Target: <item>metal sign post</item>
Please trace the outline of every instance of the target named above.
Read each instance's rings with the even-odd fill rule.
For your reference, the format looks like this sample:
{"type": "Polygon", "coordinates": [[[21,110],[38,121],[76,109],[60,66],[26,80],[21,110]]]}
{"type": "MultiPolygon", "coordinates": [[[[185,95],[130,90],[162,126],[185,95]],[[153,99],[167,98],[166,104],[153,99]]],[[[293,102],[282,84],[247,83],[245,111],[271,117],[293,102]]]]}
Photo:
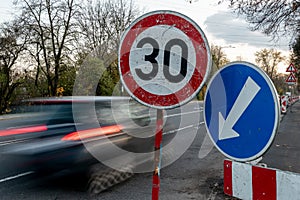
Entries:
{"type": "Polygon", "coordinates": [[[161,160],[161,143],[163,135],[163,110],[178,107],[187,103],[194,98],[203,86],[209,74],[211,66],[211,58],[209,45],[205,36],[201,28],[196,23],[186,16],[177,12],[165,10],[161,10],[144,14],[135,20],[123,34],[120,42],[119,53],[119,73],[122,84],[131,97],[142,104],[157,109],[157,121],[155,139],[155,156],[154,160],[155,168],[153,174],[152,200],[157,200],[159,197],[159,192],[161,160]]]}
{"type": "MultiPolygon", "coordinates": [[[[293,98],[293,93],[294,85],[295,85],[297,81],[295,75],[293,74],[297,72],[297,70],[293,64],[291,62],[290,65],[287,67],[286,72],[290,72],[290,73],[287,79],[286,78],[286,83],[289,84],[289,88],[291,89],[291,94],[289,98],[291,98],[289,99],[293,98]]],[[[292,111],[292,105],[293,105],[291,102],[290,111],[291,113],[292,111]]]]}
{"type": "Polygon", "coordinates": [[[154,162],[153,183],[152,186],[152,200],[158,200],[159,198],[160,182],[160,178],[161,160],[161,146],[162,142],[163,126],[163,110],[159,109],[157,109],[156,131],[155,138],[155,146],[154,151],[155,149],[154,162]]]}

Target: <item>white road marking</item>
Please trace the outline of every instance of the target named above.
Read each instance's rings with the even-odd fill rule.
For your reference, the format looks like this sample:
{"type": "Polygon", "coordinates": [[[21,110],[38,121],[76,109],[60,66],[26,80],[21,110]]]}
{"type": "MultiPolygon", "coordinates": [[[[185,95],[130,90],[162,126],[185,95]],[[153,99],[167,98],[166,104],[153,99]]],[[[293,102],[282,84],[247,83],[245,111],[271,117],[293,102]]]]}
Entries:
{"type": "Polygon", "coordinates": [[[22,177],[30,174],[34,173],[34,171],[30,171],[28,172],[27,172],[15,175],[16,176],[5,177],[7,178],[0,179],[0,183],[8,181],[22,177]]]}
{"type": "MultiPolygon", "coordinates": [[[[182,113],[167,115],[164,117],[172,117],[177,116],[190,114],[195,113],[199,113],[199,111],[189,111],[191,112],[182,113]]],[[[200,112],[203,112],[203,110],[200,110],[200,112]]]]}
{"type": "Polygon", "coordinates": [[[0,146],[3,146],[13,144],[28,141],[24,139],[19,139],[21,140],[11,140],[0,142],[0,146]]]}

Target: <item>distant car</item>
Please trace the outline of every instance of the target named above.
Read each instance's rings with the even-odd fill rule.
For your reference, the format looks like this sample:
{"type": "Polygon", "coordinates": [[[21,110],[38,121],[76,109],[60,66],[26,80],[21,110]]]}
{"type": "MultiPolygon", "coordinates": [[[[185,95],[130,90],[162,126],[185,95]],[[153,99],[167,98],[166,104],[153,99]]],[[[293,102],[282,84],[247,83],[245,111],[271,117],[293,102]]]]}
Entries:
{"type": "MultiPolygon", "coordinates": [[[[121,156],[119,152],[115,152],[111,145],[108,145],[108,141],[122,149],[134,152],[148,152],[153,151],[154,141],[153,130],[155,130],[155,123],[151,123],[155,117],[155,113],[151,112],[150,109],[134,101],[128,97],[64,97],[62,98],[43,98],[26,100],[16,109],[16,113],[2,116],[0,118],[0,151],[2,154],[19,157],[26,158],[26,162],[22,162],[19,167],[25,168],[29,170],[44,171],[53,171],[74,168],[85,168],[99,161],[93,156],[91,152],[96,152],[101,153],[101,159],[108,160],[116,156],[121,156]],[[133,134],[142,134],[142,137],[135,138],[133,134]]],[[[164,127],[166,131],[177,129],[173,124],[166,123],[164,127]]],[[[168,134],[164,139],[165,142],[172,138],[172,134],[168,134]]]]}

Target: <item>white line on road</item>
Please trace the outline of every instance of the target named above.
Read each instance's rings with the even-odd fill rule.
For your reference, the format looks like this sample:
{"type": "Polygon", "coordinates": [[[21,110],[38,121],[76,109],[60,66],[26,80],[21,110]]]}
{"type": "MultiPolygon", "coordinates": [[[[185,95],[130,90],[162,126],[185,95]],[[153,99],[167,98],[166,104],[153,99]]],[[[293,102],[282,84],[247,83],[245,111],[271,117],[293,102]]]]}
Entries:
{"type": "Polygon", "coordinates": [[[31,171],[27,172],[15,175],[15,176],[8,177],[1,179],[0,178],[0,183],[15,179],[28,175],[34,173],[34,171],[31,171]]]}
{"type": "MultiPolygon", "coordinates": [[[[175,114],[167,115],[164,117],[172,117],[182,115],[190,114],[195,113],[199,113],[199,111],[192,111],[188,112],[175,114]]],[[[203,110],[200,110],[201,113],[203,110]]]]}
{"type": "Polygon", "coordinates": [[[22,140],[11,140],[0,142],[0,146],[5,146],[6,145],[18,143],[26,141],[25,139],[20,139],[22,140]]]}

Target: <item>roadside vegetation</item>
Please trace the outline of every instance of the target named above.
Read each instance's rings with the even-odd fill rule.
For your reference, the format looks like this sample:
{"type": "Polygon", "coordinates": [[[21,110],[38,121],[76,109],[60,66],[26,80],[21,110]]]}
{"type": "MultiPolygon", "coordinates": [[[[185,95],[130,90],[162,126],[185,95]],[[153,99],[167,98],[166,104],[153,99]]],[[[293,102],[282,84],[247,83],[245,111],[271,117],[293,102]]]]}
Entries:
{"type": "MultiPolygon", "coordinates": [[[[21,0],[14,1],[15,10],[13,19],[4,23],[0,24],[0,114],[9,113],[12,107],[24,99],[34,97],[66,96],[73,95],[74,80],[81,74],[82,81],[75,86],[81,91],[86,91],[84,95],[125,95],[119,82],[118,63],[118,47],[122,33],[130,24],[133,20],[144,12],[135,4],[134,0],[21,0]],[[89,78],[95,78],[99,80],[96,86],[90,84],[89,78]],[[89,70],[84,70],[85,65],[89,65],[89,70]]],[[[258,19],[249,17],[252,12],[262,13],[261,4],[274,1],[262,1],[256,5],[248,4],[244,6],[243,3],[248,1],[230,0],[231,9],[242,15],[248,16],[247,20],[254,25],[253,30],[260,30],[269,35],[274,35],[275,40],[279,34],[291,34],[291,47],[292,53],[290,58],[285,58],[278,52],[272,49],[264,49],[256,53],[257,64],[265,70],[273,81],[279,93],[284,91],[284,81],[286,77],[276,71],[277,64],[287,59],[294,63],[299,70],[300,64],[299,1],[294,1],[285,9],[281,9],[282,5],[268,9],[278,9],[278,13],[287,12],[285,17],[279,19],[268,25],[268,20],[263,18],[259,14],[255,15],[258,19]],[[253,6],[259,6],[255,10],[253,6]],[[295,23],[289,23],[293,19],[295,23]]],[[[214,66],[213,69],[219,69],[230,61],[220,47],[212,44],[211,49],[214,66]]],[[[198,94],[198,99],[203,99],[205,92],[205,88],[198,94]]],[[[297,75],[299,82],[299,71],[297,75]]]]}

